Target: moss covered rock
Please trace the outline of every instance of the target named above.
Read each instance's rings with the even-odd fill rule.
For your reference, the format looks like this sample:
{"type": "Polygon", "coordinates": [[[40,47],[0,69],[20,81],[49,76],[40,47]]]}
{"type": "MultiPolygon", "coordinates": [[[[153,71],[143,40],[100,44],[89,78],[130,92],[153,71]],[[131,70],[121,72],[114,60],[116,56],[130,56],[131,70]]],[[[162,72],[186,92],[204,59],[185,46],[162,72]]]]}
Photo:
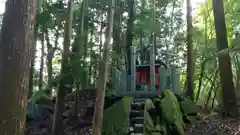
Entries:
{"type": "Polygon", "coordinates": [[[147,135],[167,135],[166,126],[165,120],[164,122],[161,115],[161,114],[157,108],[155,108],[154,102],[152,100],[148,99],[147,101],[146,99],[145,105],[144,122],[144,134],[147,135]]]}
{"type": "MultiPolygon", "coordinates": [[[[185,125],[184,120],[183,120],[186,115],[189,119],[197,115],[198,107],[190,100],[186,99],[182,97],[178,97],[173,93],[169,90],[165,90],[162,94],[152,99],[148,99],[145,101],[144,120],[144,135],[184,135],[184,131],[185,125]]],[[[126,135],[127,127],[129,119],[130,106],[132,101],[132,97],[124,97],[119,101],[115,103],[110,107],[104,111],[103,135],[126,135]]]]}
{"type": "Polygon", "coordinates": [[[184,121],[190,123],[194,123],[196,120],[197,113],[198,113],[200,109],[194,102],[189,99],[185,98],[184,100],[180,102],[180,104],[182,111],[184,119],[184,121]]]}
{"type": "Polygon", "coordinates": [[[180,102],[181,108],[183,109],[184,113],[186,113],[188,115],[196,115],[200,108],[192,101],[188,99],[184,99],[184,100],[180,102]]]}
{"type": "Polygon", "coordinates": [[[185,121],[184,119],[189,119],[187,120],[193,122],[196,116],[199,109],[195,104],[195,103],[190,100],[180,96],[176,95],[171,91],[169,90],[165,90],[161,95],[157,96],[151,100],[150,99],[146,101],[145,106],[145,111],[144,122],[145,130],[144,134],[147,135],[184,135],[185,121]]]}
{"type": "Polygon", "coordinates": [[[125,135],[127,131],[127,127],[129,119],[129,115],[131,103],[132,101],[132,97],[123,97],[123,98],[115,103],[110,107],[105,110],[104,113],[103,127],[103,131],[102,135],[125,135]]]}
{"type": "Polygon", "coordinates": [[[173,92],[169,90],[165,90],[163,93],[163,97],[165,97],[161,100],[161,104],[160,105],[162,109],[162,115],[165,119],[168,125],[168,127],[171,131],[175,130],[178,131],[174,134],[184,135],[184,129],[185,125],[183,121],[183,117],[179,102],[178,101],[176,97],[173,92]]]}

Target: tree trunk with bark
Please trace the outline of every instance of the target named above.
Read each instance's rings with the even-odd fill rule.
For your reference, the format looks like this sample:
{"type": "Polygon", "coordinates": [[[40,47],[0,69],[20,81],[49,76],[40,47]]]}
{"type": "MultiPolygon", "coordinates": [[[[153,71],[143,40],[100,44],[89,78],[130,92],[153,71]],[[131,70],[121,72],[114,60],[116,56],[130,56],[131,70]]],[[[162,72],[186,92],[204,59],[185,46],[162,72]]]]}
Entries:
{"type": "Polygon", "coordinates": [[[32,44],[29,44],[29,37],[33,37],[34,32],[34,28],[36,13],[36,0],[7,0],[6,5],[5,12],[3,17],[2,30],[1,28],[0,53],[0,109],[1,107],[0,116],[0,135],[25,135],[25,123],[27,107],[28,96],[29,82],[29,75],[31,59],[32,49],[32,44]]]}
{"type": "Polygon", "coordinates": [[[54,36],[55,37],[54,46],[50,43],[49,34],[48,28],[47,30],[46,28],[45,35],[47,46],[47,55],[46,59],[47,69],[48,76],[47,89],[47,93],[50,97],[52,94],[52,88],[53,72],[53,62],[54,54],[57,48],[59,36],[60,36],[59,29],[56,29],[56,32],[54,36]]]}
{"type": "MultiPolygon", "coordinates": [[[[223,112],[225,116],[230,116],[234,117],[238,115],[236,95],[233,82],[233,78],[231,64],[231,59],[229,55],[229,53],[227,53],[223,55],[218,55],[219,66],[220,74],[220,79],[222,90],[223,112]]],[[[224,9],[223,0],[214,0],[212,1],[213,5],[214,21],[216,34],[217,50],[218,52],[223,50],[224,49],[228,48],[227,31],[226,27],[224,9]]]]}
{"type": "Polygon", "coordinates": [[[65,24],[64,38],[64,42],[62,58],[60,77],[61,75],[60,83],[58,88],[57,97],[54,116],[53,123],[52,135],[64,135],[64,131],[62,115],[63,112],[65,107],[64,104],[65,100],[64,99],[67,93],[71,87],[69,83],[71,83],[67,75],[65,74],[69,73],[69,67],[70,69],[69,60],[70,52],[69,50],[72,30],[73,12],[73,8],[74,2],[73,0],[69,0],[68,5],[68,9],[67,16],[65,24]]]}
{"type": "MultiPolygon", "coordinates": [[[[85,41],[81,43],[83,43],[84,51],[83,56],[83,60],[87,60],[86,59],[88,56],[88,42],[89,26],[89,19],[86,15],[85,17],[85,14],[89,14],[87,13],[82,14],[84,15],[84,20],[83,31],[82,35],[83,33],[84,40],[82,41],[85,41]]],[[[82,76],[81,79],[81,85],[83,89],[87,88],[89,86],[88,81],[88,76],[89,78],[88,73],[89,75],[88,70],[88,62],[84,61],[83,63],[82,70],[83,68],[83,73],[81,75],[82,76]]],[[[87,7],[86,3],[85,6],[86,7],[87,7]]],[[[80,75],[78,76],[80,77],[80,75]]]]}
{"type": "Polygon", "coordinates": [[[43,32],[40,40],[41,40],[42,47],[41,48],[41,56],[40,63],[39,78],[39,90],[42,90],[43,82],[43,77],[44,63],[45,50],[44,39],[45,35],[43,32]]]}
{"type": "Polygon", "coordinates": [[[32,46],[31,57],[32,57],[31,60],[30,74],[29,77],[29,88],[28,97],[29,99],[32,95],[33,93],[33,89],[34,85],[33,87],[34,83],[33,85],[34,80],[35,64],[36,52],[37,36],[37,31],[38,27],[39,26],[35,25],[33,37],[33,40],[32,38],[29,44],[32,46]]]}
{"type": "MultiPolygon", "coordinates": [[[[126,52],[125,65],[127,70],[127,74],[130,75],[131,75],[131,57],[132,51],[131,51],[133,39],[133,35],[134,19],[134,10],[135,12],[134,8],[135,2],[134,0],[129,0],[128,3],[129,12],[128,10],[129,18],[127,23],[126,44],[126,50],[127,54],[126,52]]],[[[130,81],[127,81],[127,89],[131,88],[130,87],[130,81]]],[[[127,80],[129,79],[127,75],[127,80]]]]}
{"type": "Polygon", "coordinates": [[[190,98],[192,100],[194,100],[194,82],[193,78],[194,74],[193,69],[193,48],[192,31],[192,27],[193,29],[192,22],[192,8],[191,1],[189,0],[187,0],[187,87],[186,96],[190,98]]]}
{"type": "Polygon", "coordinates": [[[97,95],[95,103],[95,107],[94,111],[93,122],[92,135],[101,135],[102,129],[101,131],[102,127],[104,106],[105,92],[106,87],[106,83],[108,76],[108,68],[109,58],[109,54],[112,48],[110,42],[112,34],[113,26],[114,8],[115,4],[114,0],[111,0],[111,5],[109,6],[108,19],[108,28],[106,34],[106,39],[104,44],[103,53],[102,59],[100,61],[99,74],[99,78],[97,84],[97,95]]]}
{"type": "Polygon", "coordinates": [[[122,9],[122,1],[120,0],[116,0],[115,9],[114,19],[113,34],[113,43],[114,41],[113,51],[115,54],[113,62],[114,66],[116,66],[119,70],[121,66],[122,65],[121,60],[121,53],[122,49],[121,46],[123,43],[121,39],[121,34],[122,14],[121,7],[122,9]]]}

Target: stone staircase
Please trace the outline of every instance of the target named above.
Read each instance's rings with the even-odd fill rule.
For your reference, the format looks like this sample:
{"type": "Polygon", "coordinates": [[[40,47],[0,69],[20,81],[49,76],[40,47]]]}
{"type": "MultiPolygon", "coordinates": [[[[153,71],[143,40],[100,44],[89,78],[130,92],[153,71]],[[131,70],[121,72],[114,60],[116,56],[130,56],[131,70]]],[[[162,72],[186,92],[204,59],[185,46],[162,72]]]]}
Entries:
{"type": "Polygon", "coordinates": [[[145,99],[141,99],[135,98],[137,99],[133,99],[131,105],[131,109],[129,118],[129,122],[130,126],[129,127],[129,131],[130,135],[143,135],[144,126],[143,128],[144,120],[144,111],[145,103],[145,99]]]}

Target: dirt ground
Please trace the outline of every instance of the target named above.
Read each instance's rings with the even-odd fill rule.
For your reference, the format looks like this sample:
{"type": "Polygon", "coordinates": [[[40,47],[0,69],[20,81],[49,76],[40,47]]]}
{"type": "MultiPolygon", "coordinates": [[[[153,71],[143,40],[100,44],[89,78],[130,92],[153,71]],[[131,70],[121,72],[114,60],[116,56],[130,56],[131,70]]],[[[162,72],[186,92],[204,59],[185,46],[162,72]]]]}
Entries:
{"type": "Polygon", "coordinates": [[[191,125],[187,125],[187,129],[185,135],[240,135],[240,118],[233,119],[229,118],[222,119],[220,116],[216,115],[199,114],[199,120],[195,123],[191,125]]]}

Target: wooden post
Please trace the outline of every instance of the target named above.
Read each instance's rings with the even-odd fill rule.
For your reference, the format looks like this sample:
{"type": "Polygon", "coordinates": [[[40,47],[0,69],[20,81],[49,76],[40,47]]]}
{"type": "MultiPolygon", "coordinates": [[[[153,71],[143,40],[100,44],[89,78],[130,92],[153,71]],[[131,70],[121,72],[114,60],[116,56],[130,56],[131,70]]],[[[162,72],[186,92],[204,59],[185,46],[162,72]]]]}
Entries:
{"type": "Polygon", "coordinates": [[[179,69],[176,69],[176,78],[175,76],[176,84],[175,88],[176,86],[176,90],[177,94],[181,94],[180,89],[180,73],[179,69]]]}
{"type": "Polygon", "coordinates": [[[116,83],[115,81],[116,87],[115,85],[116,89],[116,93],[120,93],[118,92],[121,91],[120,86],[122,85],[120,84],[121,78],[121,72],[118,70],[117,69],[116,76],[116,83]]]}
{"type": "MultiPolygon", "coordinates": [[[[165,71],[166,77],[166,84],[165,89],[167,89],[171,90],[171,77],[170,73],[171,75],[170,71],[171,73],[170,69],[166,69],[165,71]]],[[[170,67],[169,66],[169,68],[170,68],[170,67]]]]}
{"type": "Polygon", "coordinates": [[[167,75],[166,77],[167,73],[166,75],[166,70],[164,66],[162,66],[159,68],[160,80],[160,91],[163,92],[166,88],[166,83],[167,75]]]}
{"type": "Polygon", "coordinates": [[[127,91],[127,79],[126,81],[127,76],[126,69],[122,69],[121,73],[120,82],[120,86],[121,84],[120,89],[121,90],[119,90],[117,95],[119,95],[127,91]]]}
{"type": "Polygon", "coordinates": [[[114,94],[115,93],[117,92],[117,80],[118,82],[117,78],[118,80],[117,75],[117,69],[118,68],[114,67],[112,69],[112,76],[111,80],[113,88],[112,90],[114,94]]]}
{"type": "Polygon", "coordinates": [[[176,84],[175,80],[176,82],[175,77],[176,70],[175,66],[171,66],[170,72],[171,70],[170,74],[171,86],[171,88],[172,92],[176,93],[176,84]]]}
{"type": "Polygon", "coordinates": [[[131,53],[132,51],[131,58],[131,77],[130,75],[131,80],[128,81],[132,83],[131,84],[130,87],[131,85],[131,90],[129,91],[136,91],[136,49],[134,45],[131,49],[132,49],[131,53]]]}
{"type": "Polygon", "coordinates": [[[149,47],[150,51],[150,85],[151,91],[156,91],[156,87],[154,86],[156,86],[155,73],[155,52],[154,45],[150,45],[150,49],[149,47]]]}
{"type": "Polygon", "coordinates": [[[179,85],[180,81],[179,83],[180,79],[180,75],[178,71],[177,70],[176,66],[172,66],[171,69],[171,76],[172,90],[175,94],[179,94],[179,90],[180,84],[179,85]]]}

